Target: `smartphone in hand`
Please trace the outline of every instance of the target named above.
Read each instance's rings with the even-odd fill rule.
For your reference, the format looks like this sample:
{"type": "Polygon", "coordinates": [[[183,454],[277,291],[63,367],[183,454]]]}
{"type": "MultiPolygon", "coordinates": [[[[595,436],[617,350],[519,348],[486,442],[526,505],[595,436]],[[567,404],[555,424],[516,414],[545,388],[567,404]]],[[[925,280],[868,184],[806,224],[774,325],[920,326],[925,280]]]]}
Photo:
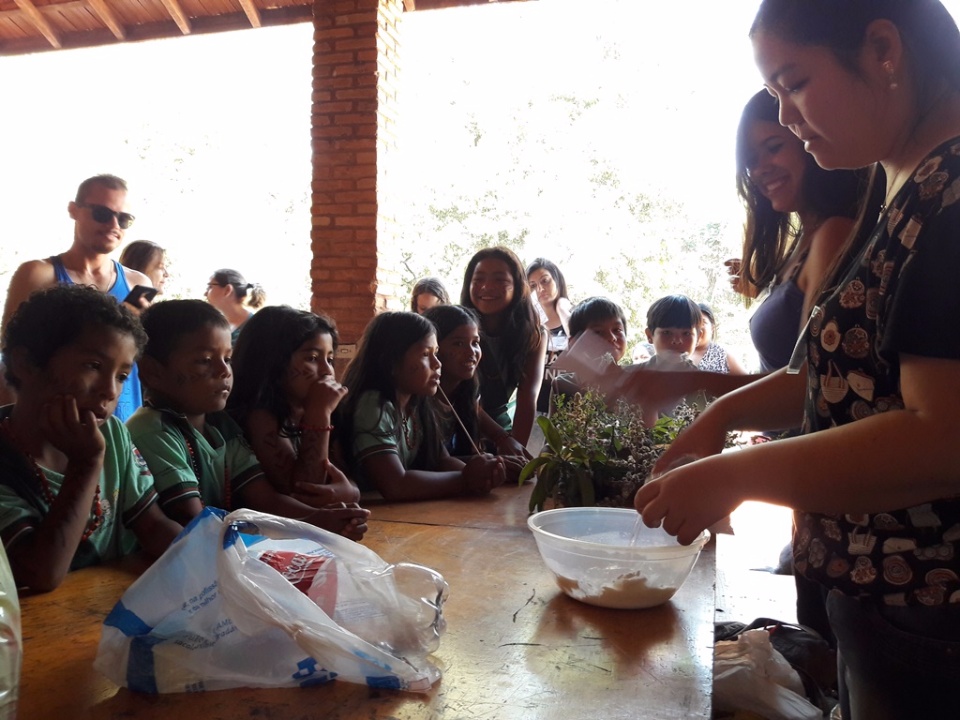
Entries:
{"type": "Polygon", "coordinates": [[[143,298],[150,302],[154,299],[158,292],[157,288],[143,285],[135,285],[130,291],[123,302],[128,304],[136,308],[140,308],[140,300],[143,298]]]}

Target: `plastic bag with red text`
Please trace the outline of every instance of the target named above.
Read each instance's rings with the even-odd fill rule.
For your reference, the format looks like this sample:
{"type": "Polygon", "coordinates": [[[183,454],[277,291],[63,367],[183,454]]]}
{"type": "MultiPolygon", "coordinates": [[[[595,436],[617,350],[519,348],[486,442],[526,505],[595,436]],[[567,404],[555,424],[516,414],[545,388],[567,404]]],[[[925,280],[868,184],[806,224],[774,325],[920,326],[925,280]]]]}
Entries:
{"type": "Polygon", "coordinates": [[[302,522],[242,509],[229,514],[208,508],[186,528],[166,553],[129,588],[105,621],[95,667],[117,684],[152,693],[214,690],[236,687],[275,687],[311,685],[338,679],[385,688],[424,692],[438,680],[441,672],[426,657],[438,647],[445,625],[441,609],[449,588],[434,570],[413,564],[388,564],[367,547],[302,522]]]}

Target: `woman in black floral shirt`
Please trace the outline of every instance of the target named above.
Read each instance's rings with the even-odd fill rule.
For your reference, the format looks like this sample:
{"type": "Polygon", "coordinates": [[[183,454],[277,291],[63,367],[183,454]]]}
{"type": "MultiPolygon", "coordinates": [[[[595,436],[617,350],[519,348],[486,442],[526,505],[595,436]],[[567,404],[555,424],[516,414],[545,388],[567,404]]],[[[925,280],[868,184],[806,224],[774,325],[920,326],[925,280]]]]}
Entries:
{"type": "Polygon", "coordinates": [[[751,33],[757,62],[768,89],[780,102],[780,121],[803,140],[806,148],[825,169],[862,167],[877,163],[872,200],[867,202],[856,232],[832,274],[794,355],[797,374],[781,371],[716,401],[661,459],[661,468],[689,452],[703,459],[664,474],[637,493],[636,505],[648,525],[661,523],[684,542],[749,498],[797,507],[794,543],[796,569],[828,590],[827,609],[838,640],[843,718],[957,717],[960,706],[960,427],[960,336],[954,326],[960,314],[960,31],[938,0],[763,0],[751,33]],[[804,435],[719,456],[725,430],[794,426],[802,419],[804,435]]]}

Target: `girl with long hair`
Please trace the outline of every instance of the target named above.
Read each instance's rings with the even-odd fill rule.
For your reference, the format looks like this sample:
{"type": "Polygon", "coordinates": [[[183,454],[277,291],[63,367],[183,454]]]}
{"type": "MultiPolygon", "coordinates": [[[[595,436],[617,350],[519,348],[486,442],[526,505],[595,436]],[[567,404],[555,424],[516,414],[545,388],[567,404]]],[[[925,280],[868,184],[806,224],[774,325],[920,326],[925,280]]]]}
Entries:
{"type": "Polygon", "coordinates": [[[512,251],[504,247],[493,247],[478,251],[470,260],[465,270],[460,303],[478,313],[480,321],[482,355],[479,372],[482,407],[495,422],[495,426],[484,428],[484,432],[496,443],[498,451],[503,454],[523,454],[531,433],[536,412],[536,401],[541,386],[546,353],[546,338],[530,296],[530,290],[522,264],[512,251]]]}
{"type": "Polygon", "coordinates": [[[360,492],[330,460],[330,441],[333,430],[332,414],[348,390],[335,380],[333,362],[339,336],[331,318],[286,306],[272,306],[260,310],[244,326],[233,348],[234,385],[226,407],[243,430],[268,479],[278,492],[292,495],[306,504],[319,507],[335,503],[357,503],[360,492]]]}
{"type": "Polygon", "coordinates": [[[450,456],[443,445],[436,416],[429,401],[440,386],[441,365],[437,357],[436,329],[429,320],[410,312],[386,312],[375,317],[366,327],[356,355],[345,373],[345,384],[350,390],[341,412],[344,446],[352,470],[360,482],[377,490],[389,501],[414,501],[461,495],[483,495],[504,481],[503,460],[486,455],[474,456],[466,463],[450,456]]]}

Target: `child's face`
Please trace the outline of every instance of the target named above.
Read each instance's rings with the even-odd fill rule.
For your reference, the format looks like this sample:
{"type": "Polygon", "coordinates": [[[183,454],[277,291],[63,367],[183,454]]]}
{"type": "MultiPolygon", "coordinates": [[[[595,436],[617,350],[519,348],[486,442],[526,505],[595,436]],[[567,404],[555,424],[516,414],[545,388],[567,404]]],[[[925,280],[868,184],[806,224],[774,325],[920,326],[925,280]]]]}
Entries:
{"type": "Polygon", "coordinates": [[[316,335],[302,343],[292,354],[283,383],[283,388],[288,400],[301,404],[305,401],[309,393],[310,388],[317,380],[334,375],[334,352],[333,341],[330,334],[325,333],[316,335]]]}
{"type": "Polygon", "coordinates": [[[626,335],[623,323],[620,318],[614,317],[601,320],[597,320],[592,322],[587,325],[587,330],[594,333],[611,345],[611,353],[615,362],[619,362],[622,358],[625,352],[626,346],[626,335]]]}
{"type": "Polygon", "coordinates": [[[439,342],[437,357],[442,364],[444,377],[459,382],[469,380],[473,378],[481,356],[481,351],[479,331],[476,325],[472,323],[467,323],[455,329],[439,342]]]}
{"type": "Polygon", "coordinates": [[[165,364],[152,360],[141,370],[148,374],[146,378],[151,392],[159,393],[172,410],[182,413],[189,418],[223,410],[232,387],[232,369],[231,364],[232,348],[229,328],[206,326],[182,336],[165,364]]]}
{"type": "Polygon", "coordinates": [[[510,269],[505,261],[494,258],[487,258],[480,261],[475,267],[471,278],[470,291],[470,298],[479,313],[485,315],[494,315],[504,311],[510,306],[516,290],[510,269]]]}
{"type": "Polygon", "coordinates": [[[394,372],[395,393],[411,396],[416,395],[434,395],[439,385],[440,379],[441,363],[437,356],[438,348],[435,334],[431,333],[409,347],[404,354],[394,372]]]}
{"type": "Polygon", "coordinates": [[[688,354],[692,353],[696,345],[698,337],[698,331],[696,327],[685,328],[667,327],[661,327],[651,331],[648,327],[646,333],[649,342],[653,344],[657,354],[665,353],[688,354]]]}
{"type": "Polygon", "coordinates": [[[19,393],[25,399],[28,393],[44,401],[59,395],[71,395],[76,399],[77,407],[82,412],[88,410],[94,414],[99,425],[103,423],[115,410],[122,386],[129,376],[137,353],[136,344],[132,336],[113,328],[100,326],[86,329],[74,343],[61,347],[51,358],[45,368],[37,372],[28,372],[24,378],[19,393]]]}
{"type": "Polygon", "coordinates": [[[709,318],[704,315],[702,321],[701,329],[698,340],[697,347],[707,347],[712,340],[713,339],[714,327],[709,318]]]}

